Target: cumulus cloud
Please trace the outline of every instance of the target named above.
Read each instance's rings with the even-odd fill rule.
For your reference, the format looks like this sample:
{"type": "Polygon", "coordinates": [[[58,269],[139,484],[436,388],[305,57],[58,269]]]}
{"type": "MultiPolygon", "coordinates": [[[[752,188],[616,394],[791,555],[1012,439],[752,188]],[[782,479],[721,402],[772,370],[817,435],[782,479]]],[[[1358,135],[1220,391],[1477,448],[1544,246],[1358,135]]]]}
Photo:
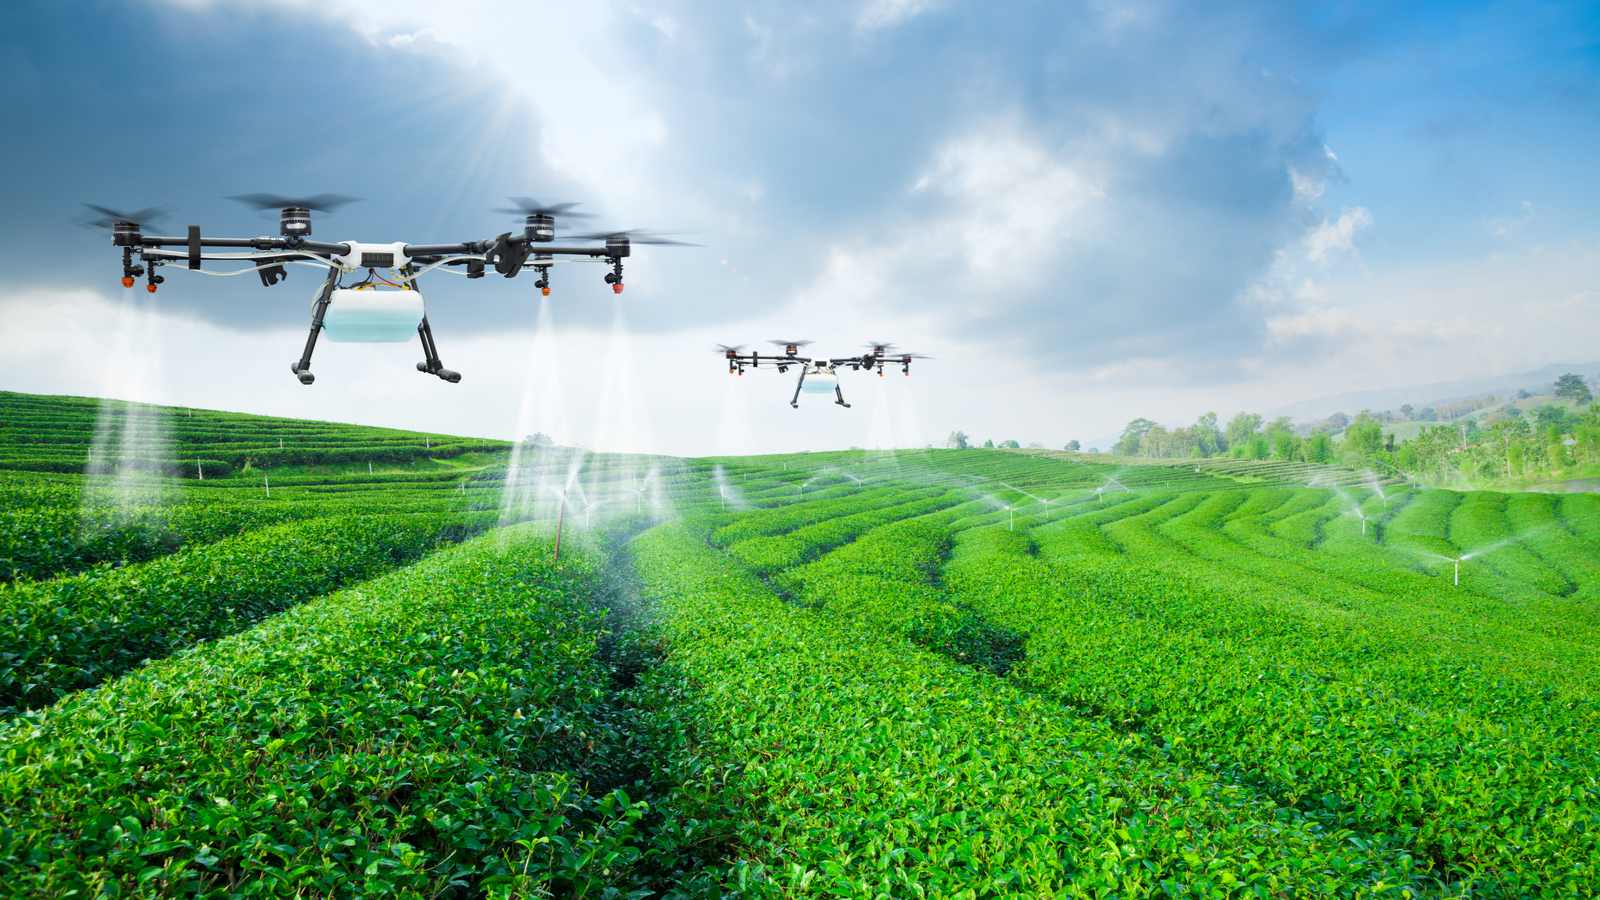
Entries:
{"type": "Polygon", "coordinates": [[[1336,221],[1330,223],[1326,218],[1305,239],[1308,260],[1324,262],[1332,251],[1353,251],[1355,232],[1373,226],[1373,217],[1365,207],[1344,210],[1336,221]]]}

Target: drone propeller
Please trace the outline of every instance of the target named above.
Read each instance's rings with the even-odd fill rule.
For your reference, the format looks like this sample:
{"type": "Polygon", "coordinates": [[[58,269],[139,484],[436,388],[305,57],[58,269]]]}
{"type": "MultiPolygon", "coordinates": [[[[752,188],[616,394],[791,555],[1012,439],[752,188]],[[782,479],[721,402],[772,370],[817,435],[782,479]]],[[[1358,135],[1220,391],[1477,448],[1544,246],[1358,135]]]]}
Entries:
{"type": "Polygon", "coordinates": [[[494,208],[492,212],[521,216],[539,215],[552,216],[560,216],[571,219],[592,218],[592,214],[570,211],[580,203],[574,202],[543,204],[532,198],[526,197],[509,197],[508,200],[515,206],[508,208],[494,208]]]}
{"type": "Polygon", "coordinates": [[[770,340],[769,343],[782,347],[787,347],[792,346],[798,348],[806,346],[815,342],[807,340],[785,341],[787,340],[770,340]]]}
{"type": "Polygon", "coordinates": [[[102,215],[101,217],[81,222],[85,227],[110,228],[119,223],[128,223],[138,225],[148,224],[163,217],[175,209],[167,205],[159,205],[131,213],[124,213],[94,204],[82,204],[89,209],[102,215]]]}
{"type": "Polygon", "coordinates": [[[743,350],[746,345],[735,345],[731,346],[717,343],[715,352],[726,354],[738,354],[743,350]]]}
{"type": "Polygon", "coordinates": [[[294,208],[305,209],[330,214],[339,207],[362,199],[340,194],[328,193],[302,198],[294,198],[264,193],[247,194],[228,197],[262,211],[294,208]]]}
{"type": "Polygon", "coordinates": [[[665,235],[685,235],[698,233],[690,231],[667,231],[634,229],[614,232],[571,235],[574,240],[610,240],[624,239],[633,244],[644,244],[698,247],[702,245],[667,239],[665,235]]]}
{"type": "Polygon", "coordinates": [[[862,346],[877,352],[887,352],[893,349],[897,345],[887,342],[870,341],[862,346]]]}

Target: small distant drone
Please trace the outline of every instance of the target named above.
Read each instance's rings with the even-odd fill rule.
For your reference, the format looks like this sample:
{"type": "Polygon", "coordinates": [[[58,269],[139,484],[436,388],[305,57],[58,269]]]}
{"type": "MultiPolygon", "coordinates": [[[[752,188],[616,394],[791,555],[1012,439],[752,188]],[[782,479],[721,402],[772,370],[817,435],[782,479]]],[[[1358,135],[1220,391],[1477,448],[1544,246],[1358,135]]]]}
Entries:
{"type": "Polygon", "coordinates": [[[799,349],[813,342],[773,340],[772,344],[784,348],[783,355],[742,354],[745,345],[716,345],[728,363],[728,373],[743,376],[745,365],[758,369],[763,359],[775,366],[778,372],[786,373],[791,365],[799,367],[799,375],[790,407],[797,408],[801,392],[824,394],[831,391],[836,395],[835,403],[846,408],[852,406],[844,400],[838,378],[838,371],[844,369],[874,371],[881,377],[885,366],[898,364],[903,374],[908,375],[912,359],[930,358],[918,353],[892,353],[893,343],[870,342],[864,346],[870,351],[860,356],[825,358],[819,357],[811,358],[798,356],[799,349]]]}
{"type": "Polygon", "coordinates": [[[420,339],[425,358],[416,368],[450,383],[459,383],[461,375],[442,366],[417,285],[417,276],[441,266],[464,266],[468,279],[482,278],[488,266],[508,279],[530,267],[540,274],[534,286],[549,296],[549,266],[559,262],[605,262],[612,268],[603,278],[619,295],[623,290],[623,259],[630,256],[632,244],[692,245],[660,237],[678,232],[625,231],[567,236],[574,241],[604,241],[603,246],[555,246],[555,217],[586,218],[586,214],[570,212],[575,203],[545,205],[528,198],[510,198],[515,208],[495,211],[523,216],[524,231],[454,244],[413,245],[404,243],[312,242],[312,211],[327,213],[356,199],[332,193],[301,199],[253,193],[231,198],[261,210],[279,209],[280,237],[230,238],[202,237],[199,226],[189,226],[186,238],[143,235],[143,226],[171,211],[169,207],[154,207],[131,214],[85,204],[101,216],[84,224],[111,230],[113,245],[123,249],[123,287],[132,288],[137,277],[147,277],[147,290],[153,294],[164,280],[155,270],[172,262],[185,261],[188,269],[214,275],[236,275],[254,271],[268,288],[287,278],[286,264],[323,266],[329,270],[314,303],[309,339],[291,371],[303,385],[314,383],[310,360],[320,332],[333,342],[405,342],[415,333],[420,339]],[[224,272],[202,270],[203,260],[246,262],[247,268],[224,272]],[[365,269],[365,278],[344,286],[340,279],[365,269]],[[248,252],[207,252],[207,248],[238,248],[248,252]]]}

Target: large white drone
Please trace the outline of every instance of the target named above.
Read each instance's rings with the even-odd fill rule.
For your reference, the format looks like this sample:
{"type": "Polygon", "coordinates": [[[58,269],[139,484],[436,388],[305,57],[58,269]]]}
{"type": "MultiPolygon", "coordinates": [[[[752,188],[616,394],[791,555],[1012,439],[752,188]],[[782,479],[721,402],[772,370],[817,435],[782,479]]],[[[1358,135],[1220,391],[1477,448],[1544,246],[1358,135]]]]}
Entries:
{"type": "Polygon", "coordinates": [[[132,288],[139,277],[147,277],[147,290],[153,293],[165,279],[155,272],[162,266],[183,261],[189,270],[216,275],[236,275],[254,271],[269,288],[287,277],[286,264],[321,266],[328,270],[314,303],[310,333],[303,352],[290,368],[302,384],[312,385],[311,358],[320,332],[333,342],[405,342],[414,334],[420,338],[425,358],[416,369],[451,383],[460,382],[460,373],[443,368],[416,282],[420,275],[442,266],[464,268],[467,279],[481,278],[490,267],[508,279],[531,267],[540,275],[534,286],[549,296],[549,268],[557,262],[604,262],[611,268],[604,278],[617,294],[623,292],[623,259],[630,256],[632,244],[690,245],[660,237],[670,232],[627,231],[566,236],[575,241],[603,241],[602,246],[555,246],[555,217],[584,218],[584,214],[570,212],[575,203],[545,205],[528,198],[511,198],[516,208],[498,211],[524,217],[522,233],[507,232],[488,239],[450,244],[367,243],[354,241],[335,243],[312,241],[312,211],[328,212],[355,199],[331,193],[303,199],[252,193],[232,198],[262,210],[279,209],[280,236],[247,238],[204,237],[198,226],[189,226],[185,238],[145,235],[142,227],[170,210],[163,206],[128,214],[90,205],[102,217],[84,224],[111,229],[112,244],[123,249],[123,287],[132,288]],[[247,267],[230,271],[206,271],[201,264],[207,260],[243,262],[247,267]],[[365,276],[344,285],[341,280],[365,270],[365,276]]]}

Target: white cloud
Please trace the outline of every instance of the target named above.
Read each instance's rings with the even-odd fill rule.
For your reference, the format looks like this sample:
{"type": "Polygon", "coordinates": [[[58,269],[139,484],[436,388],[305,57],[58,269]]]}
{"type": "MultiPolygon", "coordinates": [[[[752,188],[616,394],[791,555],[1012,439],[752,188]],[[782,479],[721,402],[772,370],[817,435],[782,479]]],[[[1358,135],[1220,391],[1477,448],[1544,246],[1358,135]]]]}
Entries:
{"type": "Polygon", "coordinates": [[[931,0],[871,0],[862,9],[856,20],[857,27],[864,30],[892,27],[917,16],[932,6],[931,0]]]}
{"type": "Polygon", "coordinates": [[[1324,191],[1324,180],[1319,176],[1308,175],[1301,173],[1295,166],[1291,165],[1288,168],[1296,199],[1302,202],[1309,203],[1321,197],[1324,191]]]}
{"type": "Polygon", "coordinates": [[[1344,210],[1336,221],[1330,224],[1326,219],[1306,237],[1307,258],[1312,261],[1324,261],[1330,252],[1338,250],[1352,251],[1354,235],[1358,230],[1373,226],[1373,217],[1365,207],[1344,210]]]}
{"type": "Polygon", "coordinates": [[[1528,226],[1542,220],[1543,215],[1536,210],[1534,204],[1525,200],[1519,204],[1524,214],[1516,217],[1492,217],[1487,220],[1487,224],[1492,234],[1497,237],[1508,238],[1521,231],[1528,226]]]}

